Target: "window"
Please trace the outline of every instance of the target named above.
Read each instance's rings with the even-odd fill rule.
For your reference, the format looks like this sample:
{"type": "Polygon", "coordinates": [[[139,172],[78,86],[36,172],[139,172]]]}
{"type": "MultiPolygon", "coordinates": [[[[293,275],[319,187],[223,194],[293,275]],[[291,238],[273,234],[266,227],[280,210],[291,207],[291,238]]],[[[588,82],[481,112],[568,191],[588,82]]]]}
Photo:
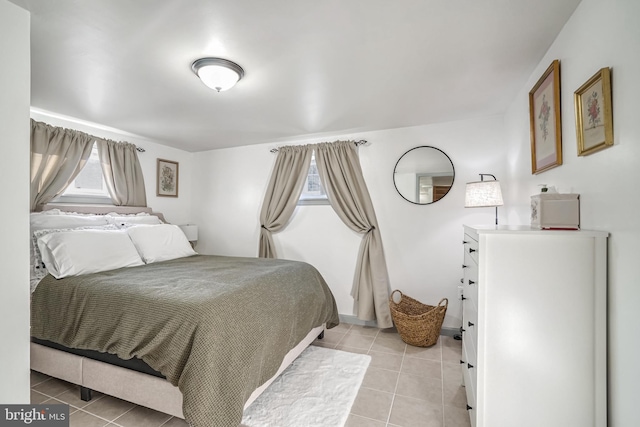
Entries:
{"type": "Polygon", "coordinates": [[[315,151],[312,155],[310,167],[303,188],[298,204],[299,205],[310,205],[329,204],[325,190],[322,186],[315,158],[315,151]]]}
{"type": "Polygon", "coordinates": [[[70,184],[61,196],[53,200],[53,202],[82,203],[90,203],[111,204],[111,199],[106,186],[98,154],[97,146],[94,144],[90,155],[85,165],[81,171],[70,184]]]}

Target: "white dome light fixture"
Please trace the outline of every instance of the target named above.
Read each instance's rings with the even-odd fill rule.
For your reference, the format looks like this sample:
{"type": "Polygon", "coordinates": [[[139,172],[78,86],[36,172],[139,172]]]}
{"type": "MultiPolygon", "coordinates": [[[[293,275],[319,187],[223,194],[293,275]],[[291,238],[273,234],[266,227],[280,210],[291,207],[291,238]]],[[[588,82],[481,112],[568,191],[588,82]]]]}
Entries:
{"type": "Polygon", "coordinates": [[[241,66],[231,61],[225,59],[209,57],[210,58],[202,58],[194,61],[191,67],[193,71],[201,80],[206,86],[219,92],[228,90],[236,84],[244,75],[244,71],[241,66]]]}

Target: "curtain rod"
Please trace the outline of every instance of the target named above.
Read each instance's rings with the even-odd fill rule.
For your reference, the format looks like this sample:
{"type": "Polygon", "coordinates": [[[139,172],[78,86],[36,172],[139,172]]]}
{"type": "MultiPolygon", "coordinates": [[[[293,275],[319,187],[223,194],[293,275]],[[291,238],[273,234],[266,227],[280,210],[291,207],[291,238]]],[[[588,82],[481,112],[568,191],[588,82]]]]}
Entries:
{"type": "MultiPolygon", "coordinates": [[[[352,141],[356,146],[363,145],[367,143],[369,141],[365,140],[359,140],[357,141],[352,141]]],[[[279,149],[278,148],[274,148],[270,150],[271,153],[275,153],[278,152],[279,149]]]]}
{"type": "MultiPolygon", "coordinates": [[[[59,126],[55,126],[46,122],[38,121],[32,118],[31,117],[31,122],[37,123],[41,123],[52,128],[64,129],[68,129],[64,127],[59,126]]],[[[87,133],[70,128],[68,128],[70,130],[76,132],[80,132],[94,139],[99,139],[104,140],[109,138],[104,138],[95,136],[87,133]]],[[[147,151],[144,148],[136,146],[133,144],[138,152],[143,153],[147,151]]]]}

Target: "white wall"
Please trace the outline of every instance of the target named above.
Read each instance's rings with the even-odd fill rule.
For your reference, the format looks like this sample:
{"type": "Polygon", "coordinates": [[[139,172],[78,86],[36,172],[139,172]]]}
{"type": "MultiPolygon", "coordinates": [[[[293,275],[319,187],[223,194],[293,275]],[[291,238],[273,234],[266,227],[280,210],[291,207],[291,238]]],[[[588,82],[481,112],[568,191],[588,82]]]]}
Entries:
{"type": "MultiPolygon", "coordinates": [[[[537,184],[555,185],[563,192],[573,191],[581,194],[581,228],[610,231],[608,264],[609,352],[609,427],[629,427],[638,425],[637,397],[640,368],[636,357],[640,350],[640,290],[637,263],[640,224],[637,213],[640,208],[638,185],[640,181],[640,111],[637,106],[640,95],[640,25],[640,0],[583,0],[508,111],[505,121],[508,145],[509,187],[505,195],[509,208],[509,221],[526,224],[529,220],[529,196],[538,192],[537,184]],[[532,177],[530,169],[528,106],[528,92],[553,59],[559,59],[561,64],[562,133],[564,165],[532,177]],[[612,68],[614,132],[614,145],[606,150],[584,157],[577,156],[573,92],[599,70],[607,66],[612,68]]],[[[567,339],[571,340],[571,331],[567,331],[567,339]]]]}
{"type": "Polygon", "coordinates": [[[34,120],[44,122],[54,126],[59,126],[81,131],[88,134],[117,141],[125,141],[147,150],[138,154],[145,181],[145,187],[147,199],[147,205],[156,211],[164,214],[167,221],[177,224],[184,224],[191,221],[192,173],[192,159],[194,154],[186,151],[174,148],[116,129],[37,109],[32,109],[31,116],[34,120]],[[157,158],[179,162],[179,187],[178,198],[156,196],[156,176],[157,158]]]}
{"type": "Polygon", "coordinates": [[[4,179],[2,206],[0,210],[0,234],[2,241],[0,248],[1,293],[0,304],[0,404],[27,404],[30,398],[29,385],[29,232],[28,215],[29,207],[29,139],[30,68],[30,17],[28,12],[4,0],[0,0],[0,56],[2,63],[0,71],[0,145],[2,152],[0,159],[0,170],[4,179]]]}
{"type": "MultiPolygon", "coordinates": [[[[493,173],[499,178],[505,174],[505,147],[503,137],[503,117],[495,117],[399,129],[294,141],[301,144],[340,139],[367,139],[369,144],[359,149],[362,168],[377,215],[383,240],[392,287],[426,303],[436,304],[443,296],[451,300],[444,327],[459,327],[461,323],[460,303],[457,299],[457,289],[461,276],[463,223],[478,224],[492,224],[495,212],[493,208],[468,210],[463,207],[465,182],[479,180],[478,173],[493,173]],[[441,149],[450,156],[456,170],[455,182],[449,194],[435,204],[420,206],[409,203],[398,195],[393,184],[393,169],[397,160],[406,150],[421,145],[430,145],[441,149]]],[[[275,143],[198,153],[194,160],[193,191],[193,219],[199,225],[200,239],[196,250],[202,253],[257,257],[259,229],[259,211],[276,156],[268,151],[276,147],[275,143]]],[[[341,314],[353,315],[353,301],[350,294],[361,236],[349,230],[339,219],[330,206],[302,206],[297,208],[287,229],[273,235],[279,257],[305,261],[315,266],[322,273],[334,294],[341,314]]]]}

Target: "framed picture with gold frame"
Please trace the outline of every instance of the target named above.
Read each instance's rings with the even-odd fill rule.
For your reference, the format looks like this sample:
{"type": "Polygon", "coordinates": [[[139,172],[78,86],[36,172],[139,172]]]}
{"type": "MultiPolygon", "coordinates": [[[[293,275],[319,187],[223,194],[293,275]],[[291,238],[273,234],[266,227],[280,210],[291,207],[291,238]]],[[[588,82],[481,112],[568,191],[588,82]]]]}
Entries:
{"type": "Polygon", "coordinates": [[[157,190],[156,195],[162,197],[178,197],[179,171],[179,163],[173,161],[157,158],[157,190]]]}
{"type": "Polygon", "coordinates": [[[612,99],[610,69],[606,67],[601,69],[578,89],[574,94],[578,156],[585,156],[609,147],[613,144],[613,128],[612,99]]]}
{"type": "Polygon", "coordinates": [[[554,60],[537,82],[529,93],[530,123],[532,174],[540,173],[562,164],[561,112],[560,107],[560,64],[559,60],[554,60]]]}

